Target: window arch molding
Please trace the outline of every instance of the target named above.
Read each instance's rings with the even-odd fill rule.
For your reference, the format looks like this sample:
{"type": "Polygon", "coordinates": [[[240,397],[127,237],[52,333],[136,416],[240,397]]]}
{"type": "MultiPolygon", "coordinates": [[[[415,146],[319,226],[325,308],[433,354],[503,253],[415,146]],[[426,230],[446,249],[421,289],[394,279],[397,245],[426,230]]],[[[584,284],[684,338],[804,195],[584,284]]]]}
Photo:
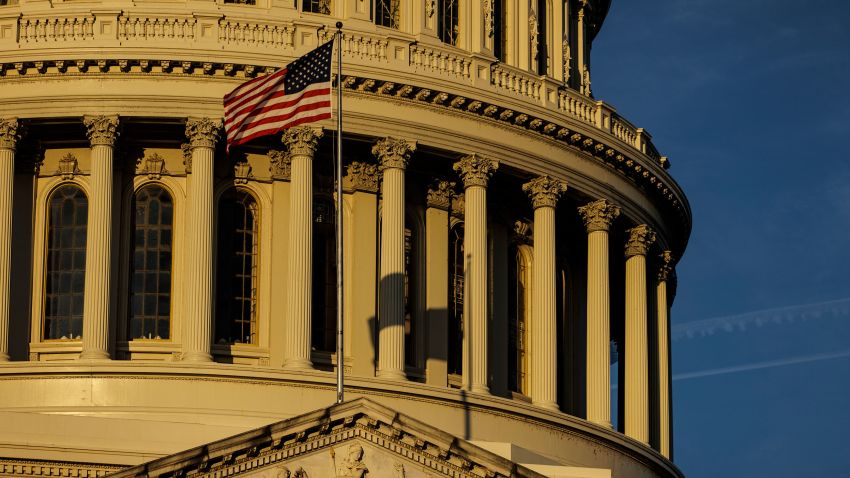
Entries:
{"type": "MultiPolygon", "coordinates": [[[[253,181],[237,184],[231,179],[217,181],[214,187],[213,244],[213,286],[217,287],[220,272],[219,259],[219,214],[222,197],[230,191],[246,193],[251,196],[258,206],[257,244],[257,298],[256,296],[257,308],[255,312],[256,322],[256,343],[248,344],[225,344],[215,343],[215,323],[217,316],[216,303],[213,309],[213,339],[212,350],[214,356],[223,356],[225,361],[230,357],[247,357],[251,360],[267,357],[270,344],[270,314],[272,298],[271,288],[272,278],[271,264],[272,248],[282,247],[282,244],[272,244],[272,234],[275,226],[272,222],[270,185],[262,184],[253,181]]],[[[285,225],[279,230],[284,236],[278,240],[285,241],[288,233],[285,225]]],[[[278,271],[276,275],[285,277],[286,271],[278,271]]]]}
{"type": "Polygon", "coordinates": [[[77,173],[72,179],[64,179],[60,176],[46,177],[37,177],[36,186],[36,196],[34,212],[35,216],[33,254],[30,335],[30,354],[37,354],[59,347],[64,351],[79,352],[82,347],[81,341],[63,340],[45,340],[44,322],[46,309],[46,295],[47,291],[46,282],[48,270],[49,216],[50,202],[58,190],[65,186],[74,186],[80,189],[88,201],[91,196],[91,190],[87,175],[77,173]]]}

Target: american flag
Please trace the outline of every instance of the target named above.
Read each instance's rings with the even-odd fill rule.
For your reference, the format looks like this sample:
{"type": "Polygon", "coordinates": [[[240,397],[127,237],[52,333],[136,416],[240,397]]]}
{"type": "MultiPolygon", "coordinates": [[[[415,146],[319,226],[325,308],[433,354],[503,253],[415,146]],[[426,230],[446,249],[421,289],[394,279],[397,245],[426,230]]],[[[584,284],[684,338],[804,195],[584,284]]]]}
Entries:
{"type": "Polygon", "coordinates": [[[224,97],[225,123],[228,151],[232,147],[262,136],[273,134],[281,130],[302,124],[331,118],[331,63],[333,47],[332,40],[292,62],[284,68],[272,74],[243,83],[224,97]]]}

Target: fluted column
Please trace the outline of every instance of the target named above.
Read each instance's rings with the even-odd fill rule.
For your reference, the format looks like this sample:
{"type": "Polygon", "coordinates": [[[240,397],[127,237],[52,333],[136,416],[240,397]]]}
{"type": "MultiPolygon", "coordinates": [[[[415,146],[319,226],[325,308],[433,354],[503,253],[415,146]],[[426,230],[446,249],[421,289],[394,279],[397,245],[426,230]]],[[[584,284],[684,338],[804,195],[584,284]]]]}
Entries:
{"type": "Polygon", "coordinates": [[[401,379],[406,378],[405,371],[404,301],[404,281],[405,265],[404,261],[405,177],[405,170],[411,154],[415,149],[415,144],[401,139],[386,138],[379,141],[372,149],[372,153],[379,159],[383,173],[382,188],[380,283],[378,377],[401,379]]]}
{"type": "Polygon", "coordinates": [[[646,255],[649,247],[655,240],[655,233],[646,225],[640,225],[629,230],[625,249],[626,261],[625,326],[625,399],[624,418],[626,435],[644,443],[649,442],[648,362],[647,301],[647,286],[646,255]]]}
{"type": "Polygon", "coordinates": [[[667,281],[673,270],[673,259],[671,251],[664,251],[661,255],[661,262],[658,272],[656,289],[658,368],[658,382],[659,421],[658,425],[659,435],[659,452],[666,457],[670,459],[671,429],[670,372],[669,337],[669,308],[667,296],[667,281]]]}
{"type": "Polygon", "coordinates": [[[0,118],[0,362],[9,361],[10,292],[11,282],[11,256],[14,168],[16,146],[20,136],[19,126],[17,118],[0,118]]]}
{"type": "Polygon", "coordinates": [[[464,247],[465,256],[464,261],[464,311],[469,329],[464,335],[464,341],[468,343],[464,350],[469,352],[468,365],[463,371],[463,386],[474,393],[488,393],[487,335],[487,221],[486,188],[490,177],[498,167],[498,162],[472,153],[454,164],[454,170],[458,172],[464,184],[465,196],[464,222],[465,226],[464,247]]]}
{"type": "Polygon", "coordinates": [[[110,279],[110,266],[112,246],[111,228],[112,224],[113,174],[113,162],[114,144],[117,137],[118,116],[88,116],[83,119],[91,145],[90,189],[87,238],[86,245],[86,264],[82,348],[81,359],[109,359],[108,345],[109,333],[109,309],[112,286],[110,279]]]}
{"type": "Polygon", "coordinates": [[[555,240],[555,207],[559,198],[568,189],[565,181],[543,176],[534,179],[522,186],[523,191],[527,192],[532,200],[534,210],[532,288],[532,301],[531,342],[529,348],[531,356],[531,397],[534,404],[558,411],[557,396],[557,346],[555,240]]]}
{"type": "Polygon", "coordinates": [[[578,208],[588,233],[587,305],[586,386],[586,420],[611,428],[610,377],[610,305],[608,232],[612,222],[620,213],[620,209],[605,200],[601,199],[578,208]]]}
{"type": "Polygon", "coordinates": [[[286,331],[286,344],[284,360],[284,368],[294,370],[312,368],[311,355],[312,279],[312,214],[313,184],[312,161],[320,139],[323,134],[321,129],[305,126],[286,129],[281,140],[287,146],[291,161],[289,244],[286,331]]]}
{"type": "Polygon", "coordinates": [[[187,232],[188,258],[186,325],[183,339],[184,345],[183,360],[195,362],[207,362],[212,360],[211,350],[212,338],[213,267],[214,209],[213,198],[215,146],[220,134],[221,124],[208,118],[194,119],[190,118],[187,122],[185,131],[191,151],[191,186],[189,192],[190,211],[187,232]]]}

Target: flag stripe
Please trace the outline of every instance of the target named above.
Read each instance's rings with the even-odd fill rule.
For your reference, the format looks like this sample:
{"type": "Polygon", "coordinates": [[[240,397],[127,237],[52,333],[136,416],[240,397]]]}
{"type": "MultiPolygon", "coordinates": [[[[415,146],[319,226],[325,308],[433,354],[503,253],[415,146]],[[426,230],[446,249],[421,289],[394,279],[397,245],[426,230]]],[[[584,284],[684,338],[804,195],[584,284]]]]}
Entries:
{"type": "MultiPolygon", "coordinates": [[[[275,78],[270,78],[269,81],[257,84],[256,88],[234,97],[229,100],[226,98],[224,103],[226,115],[230,116],[232,112],[260,101],[267,95],[281,88],[284,81],[284,77],[282,74],[275,78]]],[[[286,69],[281,71],[285,73],[286,69]]]]}
{"type": "Polygon", "coordinates": [[[318,97],[310,102],[300,104],[286,109],[269,111],[239,131],[229,136],[235,139],[252,135],[257,131],[267,129],[267,124],[277,123],[287,120],[295,115],[303,112],[320,110],[324,109],[330,112],[331,104],[327,97],[318,97]]]}
{"type": "Polygon", "coordinates": [[[225,118],[225,127],[228,134],[235,134],[239,127],[253,122],[264,113],[276,109],[287,108],[310,98],[321,95],[330,95],[330,91],[331,87],[329,83],[318,83],[309,86],[297,94],[291,95],[286,95],[281,91],[275,91],[266,96],[263,101],[246,107],[235,112],[225,118]]]}
{"type": "Polygon", "coordinates": [[[321,112],[314,115],[315,111],[308,111],[298,115],[285,122],[276,123],[261,131],[234,141],[230,146],[236,146],[265,135],[276,133],[284,129],[296,126],[301,124],[308,123],[330,118],[332,117],[330,107],[329,105],[327,112],[321,112]]]}

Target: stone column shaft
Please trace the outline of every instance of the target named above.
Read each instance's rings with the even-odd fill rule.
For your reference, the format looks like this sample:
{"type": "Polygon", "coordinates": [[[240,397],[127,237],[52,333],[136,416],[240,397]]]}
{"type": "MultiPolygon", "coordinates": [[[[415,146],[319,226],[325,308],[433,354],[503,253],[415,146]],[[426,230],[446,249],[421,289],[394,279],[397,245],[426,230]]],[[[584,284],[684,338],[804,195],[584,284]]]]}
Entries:
{"type": "Polygon", "coordinates": [[[659,435],[659,450],[661,454],[669,459],[671,455],[671,427],[670,372],[669,367],[670,363],[669,348],[669,308],[667,296],[667,285],[668,277],[672,270],[672,255],[670,251],[665,251],[662,255],[662,264],[659,271],[656,292],[658,360],[658,379],[659,421],[658,425],[659,435]]]}
{"type": "Polygon", "coordinates": [[[465,321],[469,327],[464,331],[465,352],[469,354],[468,362],[464,364],[464,385],[471,391],[477,393],[488,393],[487,334],[488,305],[487,294],[487,209],[486,186],[490,176],[498,167],[498,162],[475,155],[470,155],[455,163],[454,169],[460,173],[465,186],[464,233],[465,270],[464,299],[465,321]]]}
{"type": "Polygon", "coordinates": [[[288,275],[286,331],[286,344],[284,362],[284,369],[312,369],[311,348],[312,291],[313,183],[312,162],[322,131],[303,126],[285,130],[282,140],[288,147],[291,160],[288,275]]]}
{"type": "Polygon", "coordinates": [[[405,368],[404,299],[404,276],[405,272],[404,253],[405,203],[405,169],[411,153],[415,150],[415,146],[403,140],[391,138],[384,138],[373,147],[372,151],[380,161],[383,172],[382,187],[380,285],[378,376],[393,379],[406,379],[405,368]]]}
{"type": "Polygon", "coordinates": [[[425,241],[426,269],[426,309],[429,341],[426,368],[426,383],[444,387],[448,385],[448,345],[446,340],[434,339],[448,337],[449,284],[447,279],[449,275],[448,265],[449,237],[449,215],[450,201],[456,183],[445,181],[438,181],[428,192],[425,219],[426,237],[425,241]]]}
{"type": "Polygon", "coordinates": [[[117,135],[118,117],[99,117],[85,117],[84,121],[91,144],[90,186],[86,249],[86,262],[82,348],[81,359],[109,359],[108,345],[109,339],[109,315],[112,284],[110,277],[110,268],[113,238],[111,234],[113,199],[113,148],[117,135]]]}
{"type": "Polygon", "coordinates": [[[532,199],[534,208],[534,223],[533,234],[534,238],[532,278],[532,313],[530,353],[531,357],[531,396],[533,403],[548,409],[558,410],[557,397],[557,348],[555,222],[555,206],[559,197],[568,189],[565,182],[544,176],[535,179],[523,185],[523,190],[529,193],[532,199]]]}
{"type": "Polygon", "coordinates": [[[0,119],[0,362],[9,361],[10,294],[11,280],[11,262],[14,166],[16,145],[20,135],[18,129],[18,122],[16,118],[0,119]]]}
{"type": "Polygon", "coordinates": [[[205,118],[203,119],[191,119],[187,122],[186,134],[190,141],[192,165],[189,201],[191,209],[187,232],[188,256],[186,325],[183,339],[184,345],[183,361],[208,362],[212,360],[211,352],[213,319],[212,312],[213,290],[213,275],[214,209],[213,198],[215,145],[219,135],[220,124],[205,118]]]}
{"type": "Polygon", "coordinates": [[[610,296],[609,273],[609,250],[608,231],[611,223],[619,214],[619,208],[602,199],[579,208],[579,212],[583,219],[588,232],[587,306],[586,385],[586,420],[611,428],[610,345],[610,296]]]}
{"type": "Polygon", "coordinates": [[[625,341],[625,401],[624,418],[626,435],[644,443],[649,442],[648,362],[647,301],[647,286],[646,255],[648,248],[654,241],[655,236],[648,226],[640,225],[630,230],[626,250],[625,341]]]}

